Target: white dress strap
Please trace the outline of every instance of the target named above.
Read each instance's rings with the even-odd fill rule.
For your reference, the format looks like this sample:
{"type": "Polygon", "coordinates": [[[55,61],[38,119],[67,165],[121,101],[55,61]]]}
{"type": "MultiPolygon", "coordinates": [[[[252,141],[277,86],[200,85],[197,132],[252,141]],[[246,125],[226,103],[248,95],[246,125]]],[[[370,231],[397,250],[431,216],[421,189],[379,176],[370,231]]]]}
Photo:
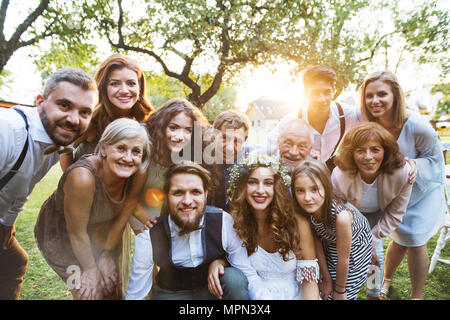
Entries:
{"type": "Polygon", "coordinates": [[[313,281],[318,282],[320,277],[318,261],[319,260],[316,259],[312,260],[297,260],[296,280],[300,283],[302,283],[305,279],[309,282],[313,281]]]}

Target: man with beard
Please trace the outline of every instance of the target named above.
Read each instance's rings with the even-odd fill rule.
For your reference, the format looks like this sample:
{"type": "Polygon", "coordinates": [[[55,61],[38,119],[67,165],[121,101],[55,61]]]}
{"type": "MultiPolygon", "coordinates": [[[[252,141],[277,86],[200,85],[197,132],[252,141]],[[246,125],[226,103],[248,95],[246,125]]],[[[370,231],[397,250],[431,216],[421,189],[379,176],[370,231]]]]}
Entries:
{"type": "Polygon", "coordinates": [[[171,166],[166,173],[166,181],[164,187],[165,198],[160,217],[154,227],[141,233],[136,236],[132,265],[126,299],[144,299],[152,289],[152,299],[203,300],[216,298],[210,293],[212,284],[207,281],[208,269],[211,262],[217,259],[227,259],[232,267],[225,268],[224,273],[220,278],[220,286],[223,290],[221,298],[229,300],[254,299],[270,299],[271,297],[262,285],[262,281],[251,266],[246,250],[233,227],[233,219],[229,214],[218,208],[206,205],[207,195],[211,185],[210,172],[197,164],[189,161],[183,161],[171,166]],[[155,283],[152,288],[154,265],[160,266],[155,283]]]}
{"type": "Polygon", "coordinates": [[[28,259],[27,255],[15,238],[15,230],[14,225],[18,216],[34,187],[60,158],[62,153],[73,150],[69,145],[85,131],[91,118],[92,112],[97,100],[97,90],[95,82],[88,74],[81,70],[70,68],[65,68],[57,71],[49,77],[44,88],[43,94],[36,97],[36,107],[15,106],[9,109],[0,108],[0,144],[2,148],[0,155],[0,300],[18,299],[28,259]]]}

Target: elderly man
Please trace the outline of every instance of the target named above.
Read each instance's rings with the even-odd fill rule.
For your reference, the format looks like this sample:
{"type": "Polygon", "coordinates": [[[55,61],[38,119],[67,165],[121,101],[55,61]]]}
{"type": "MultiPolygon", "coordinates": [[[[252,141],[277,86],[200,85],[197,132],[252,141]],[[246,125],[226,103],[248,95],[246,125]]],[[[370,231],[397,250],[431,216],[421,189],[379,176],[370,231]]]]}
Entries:
{"type": "Polygon", "coordinates": [[[169,168],[166,174],[166,182],[164,188],[165,198],[160,217],[154,227],[137,235],[135,239],[135,247],[126,299],[144,299],[151,288],[153,299],[201,300],[206,299],[216,299],[207,286],[207,274],[210,263],[219,258],[228,260],[232,267],[226,269],[220,279],[223,290],[223,299],[238,300],[243,299],[268,299],[272,298],[263,286],[262,281],[251,266],[246,249],[237,235],[233,227],[233,219],[228,213],[218,208],[206,205],[207,194],[211,184],[210,172],[197,164],[189,161],[184,161],[169,168]],[[152,289],[154,264],[160,267],[155,283],[152,289]]]}
{"type": "Polygon", "coordinates": [[[20,106],[16,106],[10,109],[0,108],[0,144],[3,148],[0,157],[0,299],[18,299],[28,259],[27,255],[15,238],[15,230],[14,225],[18,216],[34,187],[60,158],[62,153],[72,150],[69,145],[86,130],[91,118],[92,112],[97,100],[97,88],[94,79],[81,70],[69,68],[63,68],[51,75],[47,81],[42,95],[37,95],[35,108],[20,106]]]}
{"type": "Polygon", "coordinates": [[[291,172],[293,169],[300,161],[311,157],[312,145],[311,146],[312,136],[306,121],[299,119],[294,119],[286,123],[285,127],[281,130],[277,140],[277,143],[279,155],[286,163],[289,172],[291,172]]]}

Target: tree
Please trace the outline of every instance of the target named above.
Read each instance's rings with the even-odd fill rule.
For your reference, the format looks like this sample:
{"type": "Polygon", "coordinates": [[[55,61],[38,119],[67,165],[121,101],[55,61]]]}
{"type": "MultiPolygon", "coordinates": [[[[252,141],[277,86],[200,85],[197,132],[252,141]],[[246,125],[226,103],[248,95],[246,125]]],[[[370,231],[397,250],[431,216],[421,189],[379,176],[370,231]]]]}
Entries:
{"type": "MultiPolygon", "coordinates": [[[[99,38],[114,51],[138,55],[142,61],[153,63],[147,70],[174,80],[171,84],[179,83],[181,92],[195,105],[202,108],[227,84],[231,84],[244,67],[255,66],[265,63],[275,63],[281,59],[295,61],[297,65],[296,74],[310,64],[326,64],[336,70],[338,77],[336,97],[350,83],[360,83],[376,58],[383,54],[387,57],[393,43],[404,43],[399,53],[414,52],[421,63],[438,59],[443,67],[448,66],[448,56],[445,51],[448,46],[449,13],[437,6],[442,0],[420,2],[411,9],[400,8],[397,1],[352,0],[168,0],[66,0],[50,11],[45,21],[55,21],[54,25],[58,31],[52,37],[52,47],[37,63],[41,70],[67,65],[72,65],[91,70],[98,64],[99,38]]],[[[394,72],[403,59],[401,53],[395,65],[394,72]]],[[[392,64],[385,58],[385,68],[392,64]]]]}
{"type": "Polygon", "coordinates": [[[232,109],[237,110],[236,106],[236,102],[237,96],[235,88],[222,88],[215,96],[208,101],[202,111],[207,119],[212,124],[216,118],[221,112],[232,109]]]}
{"type": "MultiPolygon", "coordinates": [[[[151,99],[153,105],[157,108],[165,102],[170,99],[187,96],[189,93],[189,88],[185,86],[180,82],[174,78],[169,77],[165,74],[159,75],[155,73],[146,73],[147,87],[147,91],[151,99]]],[[[224,87],[219,90],[205,105],[203,109],[203,113],[210,123],[213,123],[218,114],[225,110],[236,109],[236,102],[237,96],[236,89],[224,87]]]]}
{"type": "MultiPolygon", "coordinates": [[[[426,1],[417,6],[407,10],[400,8],[397,1],[379,1],[363,0],[329,1],[316,0],[308,2],[308,6],[304,5],[302,18],[300,24],[288,29],[285,37],[281,39],[276,39],[276,43],[282,50],[282,56],[297,63],[299,71],[311,64],[324,64],[333,68],[338,76],[336,97],[349,83],[360,84],[369,68],[373,66],[375,57],[379,54],[387,55],[387,50],[395,45],[397,51],[399,42],[405,44],[400,50],[398,61],[393,67],[393,71],[397,70],[402,58],[402,52],[416,53],[417,60],[421,63],[426,63],[436,59],[437,54],[442,53],[441,65],[445,71],[448,64],[448,33],[450,21],[448,12],[437,8],[438,1],[426,1]]],[[[390,65],[386,57],[384,67],[389,69],[390,65]]]]}
{"type": "Polygon", "coordinates": [[[290,11],[292,5],[299,1],[288,0],[280,1],[258,0],[217,0],[213,1],[195,0],[151,0],[134,2],[133,7],[140,6],[141,14],[130,11],[130,1],[127,8],[122,0],[112,1],[98,1],[90,7],[91,15],[96,22],[96,29],[107,38],[112,47],[129,52],[137,52],[154,59],[166,75],[176,79],[189,88],[188,99],[201,109],[219,90],[224,80],[239,70],[246,64],[258,64],[269,59],[272,48],[266,46],[267,41],[278,36],[294,16],[290,11]]]}
{"type": "Polygon", "coordinates": [[[438,103],[435,112],[435,114],[440,116],[440,115],[444,114],[446,115],[450,113],[450,83],[442,83],[436,85],[432,87],[431,92],[433,94],[441,92],[443,96],[441,99],[438,103]]]}
{"type": "Polygon", "coordinates": [[[47,0],[40,0],[39,4],[33,8],[28,8],[28,14],[25,19],[16,26],[9,39],[6,38],[5,31],[5,23],[10,3],[10,0],[2,0],[0,8],[0,73],[16,50],[21,48],[31,46],[35,46],[45,39],[52,37],[59,36],[64,41],[73,42],[81,39],[76,35],[80,34],[75,25],[71,19],[71,10],[75,7],[70,3],[47,0]]]}
{"type": "Polygon", "coordinates": [[[0,72],[1,72],[15,51],[23,47],[29,46],[34,44],[40,40],[49,36],[53,33],[49,25],[43,33],[37,34],[32,27],[33,23],[42,15],[49,5],[49,0],[42,0],[38,6],[31,12],[29,14],[25,20],[19,24],[9,39],[6,39],[4,32],[5,21],[8,8],[10,1],[8,0],[2,0],[0,8],[0,72]],[[26,32],[31,33],[30,37],[24,40],[23,37],[26,32]]]}

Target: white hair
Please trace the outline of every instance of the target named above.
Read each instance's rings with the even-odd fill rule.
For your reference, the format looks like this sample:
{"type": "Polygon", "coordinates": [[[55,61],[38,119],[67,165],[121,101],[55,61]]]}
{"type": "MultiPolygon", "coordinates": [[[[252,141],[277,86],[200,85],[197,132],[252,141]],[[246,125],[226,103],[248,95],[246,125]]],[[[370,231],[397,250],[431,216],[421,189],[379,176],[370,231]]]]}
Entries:
{"type": "Polygon", "coordinates": [[[312,146],[314,142],[314,134],[313,134],[305,120],[301,119],[293,119],[291,118],[284,123],[280,123],[280,129],[277,140],[278,141],[282,138],[286,131],[291,128],[298,128],[300,127],[305,129],[308,131],[310,138],[310,142],[312,146]]]}
{"type": "Polygon", "coordinates": [[[133,138],[137,137],[143,139],[144,141],[142,160],[141,167],[146,168],[148,167],[150,160],[150,142],[149,138],[148,133],[144,125],[135,120],[127,118],[120,118],[111,122],[105,129],[100,139],[96,149],[96,154],[101,157],[100,148],[100,144],[108,145],[112,145],[124,139],[133,138]]]}

